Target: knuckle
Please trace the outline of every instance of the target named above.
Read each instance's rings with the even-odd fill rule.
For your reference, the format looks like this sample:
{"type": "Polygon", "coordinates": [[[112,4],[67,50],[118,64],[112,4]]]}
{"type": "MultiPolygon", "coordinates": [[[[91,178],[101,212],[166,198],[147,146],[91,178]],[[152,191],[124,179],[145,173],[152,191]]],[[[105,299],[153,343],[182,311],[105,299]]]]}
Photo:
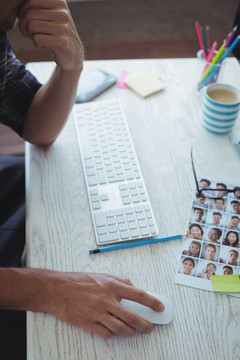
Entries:
{"type": "Polygon", "coordinates": [[[35,22],[33,20],[29,20],[27,23],[27,31],[31,33],[34,33],[35,29],[35,22]]]}
{"type": "Polygon", "coordinates": [[[69,28],[68,24],[63,24],[65,25],[62,25],[61,29],[62,33],[64,36],[68,36],[69,34],[69,28]]]}
{"type": "Polygon", "coordinates": [[[129,313],[126,319],[126,323],[133,327],[135,327],[135,326],[137,323],[137,316],[133,313],[129,313]]]}
{"type": "Polygon", "coordinates": [[[63,23],[68,23],[69,21],[69,15],[67,10],[65,9],[61,9],[58,13],[58,17],[59,21],[61,21],[63,23]]]}
{"type": "Polygon", "coordinates": [[[128,285],[131,285],[132,287],[132,283],[129,278],[123,278],[123,282],[128,285]]]}
{"type": "Polygon", "coordinates": [[[107,290],[112,290],[115,286],[116,283],[114,279],[110,278],[107,278],[105,281],[105,286],[107,290]]]}
{"type": "Polygon", "coordinates": [[[141,289],[136,289],[136,298],[139,302],[143,301],[143,300],[145,296],[145,292],[141,289]]]}
{"type": "Polygon", "coordinates": [[[62,36],[59,42],[59,48],[65,49],[66,47],[67,49],[68,42],[67,38],[64,36],[62,36]]]}
{"type": "Polygon", "coordinates": [[[107,295],[104,293],[101,294],[97,297],[96,297],[94,301],[95,301],[95,305],[102,308],[106,307],[108,304],[108,299],[109,299],[107,295]]]}
{"type": "Polygon", "coordinates": [[[42,43],[41,42],[41,37],[37,34],[35,35],[33,35],[33,40],[34,46],[38,48],[41,47],[42,43]]]}
{"type": "Polygon", "coordinates": [[[68,9],[67,5],[65,0],[58,0],[58,7],[64,9],[68,9]]]}
{"type": "Polygon", "coordinates": [[[113,331],[118,334],[124,334],[127,332],[125,331],[126,325],[125,327],[124,323],[119,322],[113,327],[113,331]]]}

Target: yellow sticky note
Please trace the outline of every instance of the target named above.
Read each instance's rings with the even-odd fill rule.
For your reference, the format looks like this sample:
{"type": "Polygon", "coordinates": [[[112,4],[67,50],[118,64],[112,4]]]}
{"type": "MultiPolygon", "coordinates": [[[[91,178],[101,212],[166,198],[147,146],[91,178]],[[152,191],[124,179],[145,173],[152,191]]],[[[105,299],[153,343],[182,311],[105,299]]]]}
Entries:
{"type": "Polygon", "coordinates": [[[216,292],[222,292],[235,293],[239,293],[240,291],[240,279],[239,275],[212,275],[211,278],[213,289],[216,292]]]}
{"type": "Polygon", "coordinates": [[[157,92],[163,89],[165,86],[155,75],[136,70],[132,72],[125,78],[124,83],[127,85],[134,91],[139,95],[144,98],[157,92]]]}

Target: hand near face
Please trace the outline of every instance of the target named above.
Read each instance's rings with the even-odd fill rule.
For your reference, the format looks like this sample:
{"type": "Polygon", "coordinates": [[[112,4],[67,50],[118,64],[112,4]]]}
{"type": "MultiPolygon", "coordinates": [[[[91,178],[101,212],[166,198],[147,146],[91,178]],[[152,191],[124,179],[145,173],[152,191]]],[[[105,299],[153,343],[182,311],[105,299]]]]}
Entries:
{"type": "Polygon", "coordinates": [[[52,51],[56,64],[62,69],[72,71],[81,70],[83,61],[83,46],[79,38],[68,7],[64,0],[27,0],[25,4],[22,8],[19,14],[19,27],[22,34],[32,40],[34,44],[37,48],[45,48],[52,51]]]}

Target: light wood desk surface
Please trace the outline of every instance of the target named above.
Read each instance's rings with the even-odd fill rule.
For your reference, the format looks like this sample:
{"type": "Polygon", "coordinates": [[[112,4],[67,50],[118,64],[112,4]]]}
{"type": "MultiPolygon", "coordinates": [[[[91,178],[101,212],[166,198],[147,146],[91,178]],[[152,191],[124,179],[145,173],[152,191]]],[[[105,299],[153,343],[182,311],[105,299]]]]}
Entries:
{"type": "MultiPolygon", "coordinates": [[[[124,359],[128,360],[187,359],[240,359],[240,299],[174,284],[174,277],[178,264],[182,240],[173,241],[154,245],[139,247],[90,256],[88,251],[96,246],[77,140],[72,116],[52,147],[45,150],[28,144],[26,148],[27,194],[27,260],[30,267],[45,268],[63,271],[89,271],[110,273],[130,278],[135,286],[167,296],[173,303],[175,314],[173,322],[166,326],[155,326],[153,333],[146,335],[139,333],[130,338],[118,336],[105,340],[80,328],[63,323],[49,314],[28,313],[27,324],[28,360],[49,359],[65,360],[124,359]]],[[[194,155],[196,171],[205,174],[212,174],[240,179],[240,158],[231,145],[229,136],[217,136],[206,131],[200,123],[201,111],[201,100],[193,89],[199,78],[202,67],[198,59],[166,59],[158,60],[86,61],[84,71],[99,67],[119,76],[122,70],[129,71],[136,69],[144,70],[161,75],[166,84],[165,90],[144,100],[130,90],[120,89],[115,86],[98,97],[95,101],[113,98],[121,99],[152,205],[160,231],[160,236],[185,232],[190,210],[194,187],[194,182],[190,159],[190,146],[194,145],[194,155]]],[[[230,84],[240,86],[240,69],[236,59],[229,59],[224,74],[230,84]]],[[[31,69],[38,72],[39,78],[44,80],[44,70],[42,74],[31,65],[31,69]]],[[[48,69],[47,64],[42,63],[42,69],[48,69]]]]}

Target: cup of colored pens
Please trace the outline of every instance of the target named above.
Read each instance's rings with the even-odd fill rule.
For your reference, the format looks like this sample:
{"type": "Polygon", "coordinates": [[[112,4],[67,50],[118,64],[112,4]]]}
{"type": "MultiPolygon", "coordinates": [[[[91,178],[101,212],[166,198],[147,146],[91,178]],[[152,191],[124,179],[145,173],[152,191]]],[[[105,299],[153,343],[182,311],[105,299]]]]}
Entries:
{"type": "Polygon", "coordinates": [[[219,80],[219,76],[223,71],[224,63],[226,59],[238,43],[240,40],[240,36],[236,36],[237,27],[235,26],[227,36],[220,47],[218,49],[216,42],[211,43],[210,36],[210,28],[206,26],[206,32],[196,21],[195,26],[198,37],[199,42],[201,49],[198,54],[198,57],[202,58],[205,62],[201,76],[197,85],[197,90],[201,90],[205,86],[218,81],[219,80]]]}
{"type": "Polygon", "coordinates": [[[211,69],[214,74],[213,76],[208,79],[207,80],[203,85],[207,85],[218,82],[222,82],[222,81],[224,74],[224,68],[227,60],[223,60],[218,63],[213,63],[212,60],[213,57],[217,55],[217,50],[214,50],[212,58],[208,57],[207,61],[204,57],[203,51],[199,50],[197,53],[197,58],[201,61],[202,65],[202,70],[199,82],[197,85],[197,89],[199,90],[202,88],[201,84],[201,79],[203,79],[207,69],[211,69]]]}

